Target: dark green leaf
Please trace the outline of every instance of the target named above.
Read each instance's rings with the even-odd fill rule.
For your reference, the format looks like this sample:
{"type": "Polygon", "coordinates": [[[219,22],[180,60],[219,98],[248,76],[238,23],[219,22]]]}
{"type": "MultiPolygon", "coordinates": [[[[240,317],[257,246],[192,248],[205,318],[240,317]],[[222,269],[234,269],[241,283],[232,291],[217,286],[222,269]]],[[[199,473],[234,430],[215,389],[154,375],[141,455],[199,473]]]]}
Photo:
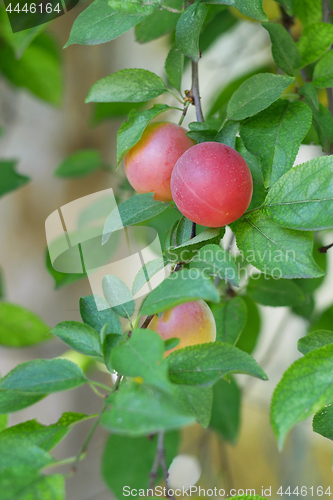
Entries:
{"type": "Polygon", "coordinates": [[[319,103],[319,111],[312,107],[313,120],[313,124],[317,132],[320,144],[324,152],[327,152],[333,142],[333,120],[332,116],[330,112],[323,104],[319,103]]]}
{"type": "Polygon", "coordinates": [[[251,171],[254,183],[263,184],[263,178],[260,166],[260,163],[258,158],[250,153],[245,147],[243,142],[241,138],[237,136],[236,141],[236,150],[242,155],[245,160],[251,171]]]}
{"type": "Polygon", "coordinates": [[[103,298],[96,295],[91,295],[86,297],[80,298],[79,307],[80,305],[80,312],[83,322],[89,325],[98,331],[107,323],[107,334],[111,333],[122,334],[122,327],[118,317],[103,298]]]}
{"type": "Polygon", "coordinates": [[[323,272],[314,261],[312,253],[313,247],[313,240],[311,234],[292,230],[279,226],[263,215],[260,211],[256,211],[243,218],[241,222],[236,226],[236,239],[238,248],[246,261],[265,273],[277,278],[311,278],[323,276],[323,272]]]}
{"type": "Polygon", "coordinates": [[[289,430],[296,424],[322,409],[333,400],[333,344],[311,351],[302,358],[295,361],[287,370],[277,386],[273,395],[271,407],[271,420],[272,426],[277,438],[280,450],[282,449],[285,439],[289,430]]]}
{"type": "Polygon", "coordinates": [[[319,157],[297,166],[288,172],[273,185],[268,194],[263,209],[267,217],[281,226],[305,231],[325,229],[333,227],[332,210],[333,212],[333,156],[319,157]]]}
{"type": "Polygon", "coordinates": [[[165,111],[173,108],[163,104],[156,104],[151,109],[139,112],[134,110],[130,112],[128,121],[123,122],[117,134],[117,167],[120,163],[129,150],[141,139],[145,129],[151,120],[165,111]]]}
{"type": "Polygon", "coordinates": [[[162,0],[109,0],[109,5],[114,9],[120,12],[128,13],[129,14],[133,14],[137,13],[144,14],[144,13],[151,14],[162,4],[162,0]]]}
{"type": "Polygon", "coordinates": [[[236,265],[231,255],[225,250],[220,247],[221,246],[210,244],[212,245],[206,245],[202,247],[190,263],[190,269],[198,269],[209,275],[218,276],[219,278],[228,282],[235,286],[239,286],[239,278],[236,265]]]}
{"type": "Polygon", "coordinates": [[[54,278],[55,282],[55,289],[57,289],[70,284],[79,280],[87,277],[86,273],[65,273],[55,270],[52,265],[48,249],[46,251],[46,268],[50,275],[54,278]]]}
{"type": "Polygon", "coordinates": [[[158,314],[158,313],[174,307],[183,303],[200,299],[215,302],[219,302],[219,296],[217,291],[210,278],[202,274],[198,271],[193,275],[190,270],[184,269],[172,274],[149,294],[142,305],[141,314],[144,315],[158,314]]]}
{"type": "Polygon", "coordinates": [[[277,4],[278,3],[283,7],[284,7],[287,13],[291,16],[293,15],[294,9],[295,0],[277,0],[277,4]]]}
{"type": "Polygon", "coordinates": [[[1,36],[11,47],[14,51],[17,59],[20,59],[25,50],[30,44],[33,40],[45,27],[45,25],[41,25],[28,29],[18,32],[13,33],[9,19],[7,14],[5,10],[6,7],[4,3],[3,3],[0,9],[0,28],[1,36]]]}
{"type": "Polygon", "coordinates": [[[225,144],[233,148],[235,148],[236,138],[237,133],[238,135],[239,129],[239,123],[237,122],[232,121],[228,121],[221,129],[216,135],[214,140],[221,143],[225,144]]]}
{"type": "Polygon", "coordinates": [[[102,166],[102,161],[100,152],[98,150],[90,149],[78,151],[66,158],[57,168],[54,174],[59,177],[78,177],[88,175],[96,170],[102,166]]]}
{"type": "Polygon", "coordinates": [[[125,227],[145,221],[164,211],[169,207],[168,203],[153,200],[153,193],[145,193],[136,195],[123,202],[110,214],[105,223],[103,234],[103,245],[107,242],[112,232],[122,229],[125,227]]]}
{"type": "Polygon", "coordinates": [[[323,16],[322,11],[322,0],[295,0],[294,10],[295,14],[301,21],[303,26],[305,26],[309,24],[316,23],[321,21],[323,16]]]}
{"type": "Polygon", "coordinates": [[[127,335],[127,334],[122,335],[114,334],[108,334],[105,338],[103,345],[104,358],[105,364],[108,370],[113,374],[114,370],[111,361],[111,357],[113,349],[121,343],[125,341],[126,341],[127,335]]]}
{"type": "Polygon", "coordinates": [[[132,293],[126,285],[116,276],[112,275],[108,275],[103,277],[102,284],[103,292],[106,300],[116,313],[117,314],[125,318],[129,318],[133,315],[134,311],[135,305],[132,293]]]}
{"type": "Polygon", "coordinates": [[[112,40],[123,34],[146,18],[149,13],[131,14],[117,11],[110,7],[109,0],[95,0],[92,4],[87,7],[77,18],[74,23],[71,31],[69,39],[65,47],[74,44],[92,45],[104,43],[112,40]]]}
{"type": "Polygon", "coordinates": [[[4,414],[0,415],[0,432],[1,432],[6,429],[8,422],[8,416],[4,414]]]}
{"type": "Polygon", "coordinates": [[[246,305],[247,309],[247,321],[243,329],[237,342],[236,347],[250,354],[251,354],[255,347],[260,333],[261,325],[261,319],[258,308],[254,301],[250,298],[244,295],[242,298],[246,305]]]}
{"type": "Polygon", "coordinates": [[[193,222],[188,219],[184,216],[179,220],[179,221],[176,227],[175,233],[176,241],[176,245],[178,246],[183,244],[187,242],[191,239],[192,230],[193,222]]]}
{"type": "Polygon", "coordinates": [[[263,274],[253,275],[250,279],[247,286],[247,294],[255,301],[263,305],[276,307],[283,306],[293,306],[302,303],[305,299],[305,297],[300,287],[299,287],[293,282],[289,280],[271,278],[263,274]]]}
{"type": "Polygon", "coordinates": [[[139,110],[144,107],[145,103],[96,103],[94,106],[94,110],[92,119],[93,125],[97,125],[105,120],[123,118],[127,117],[130,112],[134,109],[139,110]]]}
{"type": "Polygon", "coordinates": [[[203,4],[204,3],[206,4],[223,5],[227,5],[231,6],[234,5],[234,1],[236,0],[201,0],[203,4]]]}
{"type": "Polygon", "coordinates": [[[301,303],[292,307],[292,311],[297,315],[302,317],[306,319],[310,319],[312,317],[315,307],[315,303],[313,295],[307,294],[305,294],[305,300],[301,303]]]}
{"type": "Polygon", "coordinates": [[[91,326],[74,321],[66,321],[58,324],[53,329],[51,333],[61,339],[68,345],[80,353],[90,356],[103,356],[100,337],[97,331],[93,328],[91,326]]]}
{"type": "Polygon", "coordinates": [[[178,47],[174,45],[169,52],[165,62],[165,70],[169,80],[170,84],[177,90],[181,93],[182,76],[183,72],[184,62],[184,55],[178,47]]]}
{"type": "Polygon", "coordinates": [[[265,109],[278,99],[285,90],[294,80],[294,78],[280,75],[276,75],[269,73],[260,73],[262,74],[252,76],[242,83],[239,88],[235,91],[230,100],[227,107],[227,118],[234,120],[241,120],[254,115],[265,109]]]}
{"type": "Polygon", "coordinates": [[[164,83],[160,77],[150,71],[142,69],[123,69],[109,76],[97,81],[90,89],[85,102],[143,102],[159,96],[167,90],[164,83]]]}
{"type": "Polygon", "coordinates": [[[208,21],[207,17],[203,26],[200,37],[199,42],[199,48],[201,53],[205,52],[219,37],[224,35],[230,29],[237,24],[238,20],[231,14],[227,8],[223,10],[218,12],[213,18],[208,21]]]}
{"type": "Polygon", "coordinates": [[[299,351],[304,355],[314,350],[325,346],[333,343],[333,332],[326,330],[318,330],[313,332],[312,332],[298,340],[297,346],[299,351]]]}
{"type": "Polygon", "coordinates": [[[286,29],[282,25],[274,23],[263,23],[263,27],[268,31],[272,44],[272,54],[276,65],[284,71],[287,75],[293,76],[294,70],[300,66],[300,53],[293,39],[286,29]]]}
{"type": "Polygon", "coordinates": [[[312,82],[314,86],[318,88],[322,88],[333,87],[333,51],[329,51],[328,53],[324,55],[316,65],[314,69],[313,78],[312,82]]]}
{"type": "Polygon", "coordinates": [[[220,232],[216,229],[209,228],[205,230],[190,240],[178,246],[172,247],[166,250],[164,253],[165,258],[175,263],[179,261],[183,262],[191,259],[195,255],[196,255],[199,249],[209,242],[218,244],[221,238],[220,232]]]}
{"type": "MultiPolygon", "coordinates": [[[[157,436],[133,438],[123,436],[111,435],[108,440],[103,454],[102,467],[102,474],[105,482],[119,500],[124,498],[124,485],[128,485],[130,490],[134,489],[138,490],[147,488],[149,476],[156,453],[157,443],[157,436]]],[[[167,432],[164,438],[164,444],[167,468],[170,466],[172,461],[177,454],[179,443],[179,436],[177,432],[167,432]]],[[[160,472],[156,479],[160,479],[160,472]]]]}
{"type": "Polygon", "coordinates": [[[318,22],[309,25],[305,27],[299,40],[297,46],[301,55],[301,67],[307,66],[307,65],[316,61],[329,49],[333,42],[333,25],[322,22],[318,22]]]}
{"type": "Polygon", "coordinates": [[[246,323],[247,314],[246,305],[241,297],[235,297],[229,300],[223,300],[218,304],[211,305],[212,314],[213,313],[216,325],[216,340],[222,342],[229,343],[227,344],[235,345],[246,323]]]}
{"type": "Polygon", "coordinates": [[[137,436],[151,434],[164,430],[173,430],[190,424],[195,421],[195,417],[185,411],[181,405],[169,395],[154,387],[143,384],[136,384],[132,382],[122,385],[120,389],[109,396],[107,400],[111,407],[102,417],[101,424],[112,433],[130,436],[137,436]]]}
{"type": "Polygon", "coordinates": [[[311,331],[315,331],[320,329],[329,330],[329,332],[332,328],[333,320],[333,306],[330,306],[320,314],[319,318],[316,319],[311,326],[310,332],[311,331]]]}
{"type": "Polygon", "coordinates": [[[240,421],[240,398],[241,396],[239,388],[232,377],[229,383],[228,381],[221,379],[213,386],[213,402],[211,418],[209,426],[221,434],[224,439],[233,444],[235,444],[238,436],[240,421]]]}
{"type": "Polygon", "coordinates": [[[194,62],[198,62],[200,56],[199,47],[199,38],[201,29],[207,12],[207,8],[203,3],[196,2],[187,7],[179,19],[176,28],[176,42],[181,51],[194,62]]]}
{"type": "MultiPolygon", "coordinates": [[[[325,278],[325,275],[318,278],[310,279],[306,279],[296,280],[296,284],[301,287],[301,288],[305,294],[311,294],[321,285],[325,278]]],[[[313,253],[314,259],[320,268],[326,273],[327,269],[327,254],[318,252],[318,249],[322,246],[322,242],[315,242],[313,253]]]]}
{"type": "Polygon", "coordinates": [[[27,183],[31,179],[28,177],[17,173],[16,170],[17,160],[4,160],[0,162],[0,197],[7,193],[14,190],[19,188],[27,183]]]}
{"type": "Polygon", "coordinates": [[[165,349],[165,345],[163,340],[157,333],[147,329],[133,329],[130,338],[125,342],[114,348],[111,354],[111,365],[115,370],[125,376],[132,377],[141,377],[145,383],[159,387],[163,389],[169,390],[168,370],[166,362],[163,358],[165,349]]]}
{"type": "Polygon", "coordinates": [[[312,110],[314,108],[317,112],[319,109],[319,102],[316,90],[312,83],[308,82],[302,87],[298,89],[298,93],[303,96],[305,97],[305,101],[308,103],[312,110]]]}
{"type": "Polygon", "coordinates": [[[3,345],[13,347],[20,347],[32,345],[47,339],[50,329],[44,322],[44,321],[32,312],[25,309],[18,305],[2,302],[0,305],[0,344],[3,345]]]}
{"type": "Polygon", "coordinates": [[[17,411],[33,404],[49,394],[55,392],[71,389],[80,386],[86,382],[86,377],[80,368],[70,361],[63,359],[52,359],[48,360],[40,359],[25,362],[17,366],[2,379],[0,383],[0,413],[5,413],[17,411]]]}
{"type": "Polygon", "coordinates": [[[330,404],[325,406],[322,410],[314,415],[313,422],[313,431],[333,441],[333,408],[332,404],[330,404]]]}
{"type": "Polygon", "coordinates": [[[241,128],[241,137],[248,151],[259,158],[262,172],[266,188],[273,184],[285,173],[292,168],[302,140],[310,128],[312,116],[309,107],[305,104],[297,101],[291,102],[284,100],[278,100],[267,109],[245,122],[241,128]]]}
{"type": "MultiPolygon", "coordinates": [[[[136,26],[135,31],[136,41],[140,43],[146,43],[156,39],[166,34],[175,29],[178,20],[181,14],[171,12],[165,9],[154,11],[151,15],[136,26]]],[[[181,11],[182,5],[181,0],[167,0],[162,3],[168,7],[181,11]]]]}
{"type": "Polygon", "coordinates": [[[9,46],[3,45],[0,49],[0,70],[2,74],[16,86],[25,88],[41,99],[46,101],[54,105],[59,105],[61,100],[63,86],[60,61],[58,50],[52,38],[43,33],[36,37],[22,55],[21,59],[17,60],[14,52],[9,46]]]}
{"type": "Polygon", "coordinates": [[[183,348],[172,352],[167,358],[169,366],[169,375],[171,381],[178,384],[193,385],[208,385],[213,383],[231,373],[241,373],[250,375],[267,381],[267,376],[253,358],[246,353],[229,344],[218,342],[212,342],[183,348]]]}
{"type": "Polygon", "coordinates": [[[253,19],[260,21],[268,21],[267,15],[265,13],[263,9],[263,0],[235,0],[234,6],[244,15],[253,19]]]}

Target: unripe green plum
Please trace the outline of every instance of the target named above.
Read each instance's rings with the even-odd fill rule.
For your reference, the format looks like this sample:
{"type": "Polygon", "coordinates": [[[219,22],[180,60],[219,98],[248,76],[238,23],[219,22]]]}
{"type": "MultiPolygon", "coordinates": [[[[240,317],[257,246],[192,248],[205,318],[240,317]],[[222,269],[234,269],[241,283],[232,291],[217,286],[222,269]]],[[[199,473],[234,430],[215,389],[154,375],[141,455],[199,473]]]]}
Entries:
{"type": "Polygon", "coordinates": [[[190,220],[204,226],[219,227],[229,224],[243,215],[249,206],[253,190],[253,182],[251,172],[243,157],[234,149],[226,145],[215,142],[205,142],[193,146],[180,157],[173,170],[171,180],[171,189],[173,198],[180,211],[190,220]]]}
{"type": "Polygon", "coordinates": [[[169,122],[155,122],[148,125],[138,143],[125,155],[124,160],[125,172],[128,179],[133,188],[139,193],[155,192],[153,199],[163,201],[172,201],[172,196],[170,186],[170,182],[171,174],[176,162],[184,152],[196,143],[186,136],[186,130],[180,126],[169,122]]]}
{"type": "Polygon", "coordinates": [[[180,339],[179,345],[167,351],[167,355],[174,350],[193,345],[210,342],[214,342],[216,338],[216,326],[213,314],[208,306],[203,300],[200,299],[195,301],[184,303],[164,312],[161,317],[155,316],[149,324],[148,328],[156,332],[165,340],[175,337],[180,339]]]}

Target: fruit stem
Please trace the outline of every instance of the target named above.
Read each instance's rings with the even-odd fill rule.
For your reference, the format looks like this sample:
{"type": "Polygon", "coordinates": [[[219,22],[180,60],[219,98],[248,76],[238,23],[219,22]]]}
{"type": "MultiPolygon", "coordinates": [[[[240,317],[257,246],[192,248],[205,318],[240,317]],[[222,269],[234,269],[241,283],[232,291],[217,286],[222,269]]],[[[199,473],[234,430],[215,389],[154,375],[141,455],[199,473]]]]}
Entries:
{"type": "Polygon", "coordinates": [[[175,500],[174,496],[169,493],[170,488],[168,479],[169,475],[168,468],[166,462],[165,456],[164,439],[165,432],[161,431],[158,433],[158,437],[156,453],[151,471],[149,474],[150,479],[149,481],[148,490],[153,489],[155,481],[158,475],[158,468],[160,464],[161,466],[166,486],[166,496],[171,500],[175,500]]]}
{"type": "Polygon", "coordinates": [[[192,61],[192,84],[191,93],[193,97],[194,103],[196,109],[196,113],[197,121],[200,122],[204,122],[204,119],[202,111],[200,97],[199,88],[198,67],[198,63],[192,61]]]}
{"type": "Polygon", "coordinates": [[[178,123],[178,125],[182,125],[182,124],[187,113],[188,108],[190,104],[190,101],[189,100],[185,102],[183,111],[180,119],[178,123]]]}

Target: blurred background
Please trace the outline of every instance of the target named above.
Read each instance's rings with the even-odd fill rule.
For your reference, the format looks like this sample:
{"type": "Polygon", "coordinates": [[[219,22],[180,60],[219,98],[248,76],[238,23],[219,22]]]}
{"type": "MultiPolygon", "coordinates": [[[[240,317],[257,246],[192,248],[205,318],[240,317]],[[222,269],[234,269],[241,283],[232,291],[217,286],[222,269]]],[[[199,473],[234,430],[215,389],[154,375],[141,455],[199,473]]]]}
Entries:
{"type": "MultiPolygon", "coordinates": [[[[51,328],[61,321],[80,320],[78,305],[79,297],[91,294],[88,279],[83,279],[61,287],[46,268],[45,221],[50,214],[62,206],[79,198],[112,187],[120,200],[132,194],[125,181],[122,165],[116,173],[116,134],[128,111],[112,107],[83,104],[89,90],[96,80],[124,68],[146,68],[165,78],[164,62],[171,45],[170,35],[166,35],[151,43],[137,44],[133,30],[107,44],[94,46],[73,45],[63,50],[75,18],[88,5],[82,2],[70,13],[55,20],[46,29],[48,43],[52,45],[53,65],[44,64],[43,59],[25,60],[27,72],[26,84],[9,71],[0,52],[0,123],[5,133],[0,139],[0,159],[18,159],[18,172],[32,179],[23,187],[0,198],[0,264],[5,300],[33,311],[51,328]],[[66,179],[55,175],[56,168],[72,153],[86,148],[99,150],[103,167],[86,176],[66,179]],[[46,92],[43,96],[38,90],[38,78],[46,92]]],[[[269,382],[264,382],[244,376],[236,377],[243,391],[240,432],[236,445],[229,444],[212,431],[195,426],[183,430],[179,458],[172,466],[170,480],[171,486],[199,484],[207,488],[222,485],[239,489],[254,488],[259,495],[262,488],[272,487],[272,498],[279,498],[276,492],[279,487],[322,486],[326,488],[332,484],[331,443],[311,431],[311,420],[298,425],[290,434],[283,452],[279,453],[269,421],[270,398],[285,369],[301,354],[297,350],[297,340],[308,332],[309,320],[285,308],[260,307],[260,334],[253,355],[269,376],[269,382]]],[[[218,110],[223,108],[223,92],[239,78],[272,65],[269,36],[260,24],[235,15],[229,10],[228,19],[220,33],[208,37],[199,66],[200,86],[204,115],[208,116],[214,107],[218,110]]],[[[55,394],[27,409],[10,415],[10,426],[32,417],[44,424],[54,423],[64,411],[95,413],[101,408],[100,399],[88,388],[82,387],[73,391],[55,394]]],[[[67,483],[67,497],[71,500],[103,500],[113,497],[100,476],[100,460],[107,433],[100,429],[91,444],[87,458],[67,483]]],[[[62,355],[67,347],[59,340],[51,339],[31,347],[20,348],[0,346],[0,372],[2,376],[21,362],[36,358],[49,358],[62,355]]],[[[315,321],[333,325],[333,251],[327,253],[327,277],[315,293],[315,321]]],[[[91,424],[87,422],[78,425],[55,451],[58,458],[77,454],[91,424]]],[[[309,144],[301,146],[296,164],[321,155],[321,147],[309,144]]],[[[274,2],[267,1],[264,8],[273,20],[277,15],[274,2]]],[[[183,90],[191,88],[190,72],[188,67],[184,73],[183,90]]],[[[320,244],[331,243],[333,234],[327,231],[320,235],[320,244]]],[[[180,114],[176,111],[165,115],[162,119],[178,122],[180,114]]],[[[107,374],[97,371],[90,375],[108,384],[107,374]]],[[[177,105],[173,97],[164,96],[155,102],[177,105]]],[[[195,120],[194,109],[190,109],[183,126],[195,120]]],[[[250,322],[246,328],[259,328],[250,322]]],[[[325,105],[325,94],[321,98],[325,105]]]]}

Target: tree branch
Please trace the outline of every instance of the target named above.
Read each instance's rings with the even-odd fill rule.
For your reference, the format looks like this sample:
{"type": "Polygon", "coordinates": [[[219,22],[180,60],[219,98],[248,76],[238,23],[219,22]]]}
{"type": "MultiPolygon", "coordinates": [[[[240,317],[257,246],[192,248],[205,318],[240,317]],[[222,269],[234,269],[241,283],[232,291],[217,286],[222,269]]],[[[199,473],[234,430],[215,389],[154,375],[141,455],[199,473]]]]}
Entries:
{"type": "Polygon", "coordinates": [[[196,63],[192,61],[192,84],[191,93],[196,110],[196,115],[198,123],[199,122],[204,122],[204,119],[202,111],[201,104],[199,89],[198,68],[198,63],[196,63]]]}
{"type": "Polygon", "coordinates": [[[156,453],[151,471],[149,474],[150,478],[149,482],[148,489],[153,489],[155,481],[158,475],[158,468],[160,464],[161,466],[166,486],[166,491],[167,489],[166,496],[171,500],[175,500],[174,496],[169,494],[170,487],[169,486],[169,480],[168,482],[169,475],[165,457],[164,438],[164,432],[162,431],[158,433],[158,437],[156,453]]]}
{"type": "Polygon", "coordinates": [[[321,253],[327,253],[328,250],[333,247],[333,243],[331,244],[329,244],[329,245],[318,248],[318,251],[321,253]]]}

